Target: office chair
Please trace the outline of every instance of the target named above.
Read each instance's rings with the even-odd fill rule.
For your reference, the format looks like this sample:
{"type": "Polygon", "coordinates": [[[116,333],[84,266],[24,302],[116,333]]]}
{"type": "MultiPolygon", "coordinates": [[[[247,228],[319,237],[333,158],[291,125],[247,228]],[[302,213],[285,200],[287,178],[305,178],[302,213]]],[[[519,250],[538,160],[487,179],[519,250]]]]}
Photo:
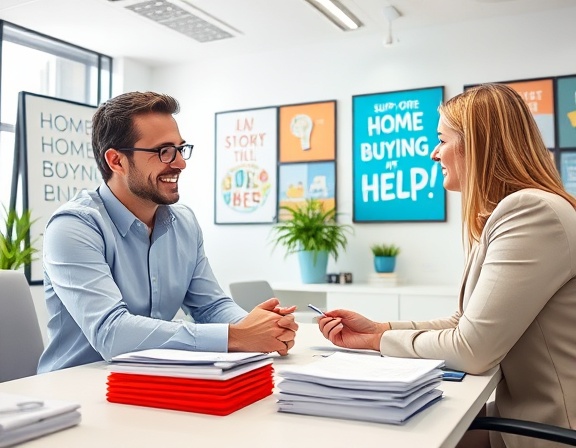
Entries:
{"type": "Polygon", "coordinates": [[[470,425],[469,430],[486,430],[514,434],[539,439],[562,443],[571,446],[576,446],[576,430],[568,429],[552,425],[529,421],[498,417],[476,417],[470,425]]]}
{"type": "Polygon", "coordinates": [[[24,274],[18,271],[8,270],[0,270],[0,383],[36,374],[38,362],[44,347],[41,333],[29,285],[24,274]]]}
{"type": "Polygon", "coordinates": [[[249,312],[257,305],[275,296],[273,289],[267,281],[247,281],[245,282],[234,282],[229,285],[231,296],[237,304],[245,310],[249,312]]]}

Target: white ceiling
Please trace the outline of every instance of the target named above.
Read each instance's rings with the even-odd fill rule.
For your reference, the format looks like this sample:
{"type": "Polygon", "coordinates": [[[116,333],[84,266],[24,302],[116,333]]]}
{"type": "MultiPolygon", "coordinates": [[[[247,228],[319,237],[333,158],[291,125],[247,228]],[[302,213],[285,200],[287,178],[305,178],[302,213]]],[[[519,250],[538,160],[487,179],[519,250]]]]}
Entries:
{"type": "Polygon", "coordinates": [[[303,0],[190,0],[194,5],[238,30],[242,33],[226,40],[201,43],[126,9],[126,5],[133,4],[135,0],[121,0],[114,2],[107,0],[0,0],[0,18],[7,21],[112,57],[129,57],[153,66],[238,54],[271,50],[293,45],[304,45],[327,40],[350,39],[360,36],[373,35],[375,39],[384,39],[388,25],[383,12],[384,6],[394,5],[403,16],[394,21],[394,34],[401,37],[402,31],[491,17],[517,15],[547,10],[574,7],[576,0],[341,0],[366,26],[356,31],[342,31],[326,19],[315,9],[303,0]]]}

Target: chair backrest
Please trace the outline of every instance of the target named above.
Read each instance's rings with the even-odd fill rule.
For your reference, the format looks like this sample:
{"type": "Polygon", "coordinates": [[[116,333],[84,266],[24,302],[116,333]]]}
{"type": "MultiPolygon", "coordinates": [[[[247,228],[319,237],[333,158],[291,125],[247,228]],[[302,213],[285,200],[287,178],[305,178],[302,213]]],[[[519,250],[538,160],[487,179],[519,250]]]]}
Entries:
{"type": "Polygon", "coordinates": [[[538,439],[552,441],[571,446],[576,446],[576,430],[560,427],[553,425],[530,421],[499,417],[476,417],[470,426],[468,430],[486,430],[512,434],[538,439]]]}
{"type": "Polygon", "coordinates": [[[0,270],[0,382],[31,376],[36,374],[39,359],[44,347],[41,333],[29,285],[24,274],[18,271],[6,270],[0,270]]]}
{"type": "Polygon", "coordinates": [[[230,283],[229,287],[231,296],[238,305],[249,312],[257,305],[275,296],[273,289],[267,281],[250,281],[230,283]]]}

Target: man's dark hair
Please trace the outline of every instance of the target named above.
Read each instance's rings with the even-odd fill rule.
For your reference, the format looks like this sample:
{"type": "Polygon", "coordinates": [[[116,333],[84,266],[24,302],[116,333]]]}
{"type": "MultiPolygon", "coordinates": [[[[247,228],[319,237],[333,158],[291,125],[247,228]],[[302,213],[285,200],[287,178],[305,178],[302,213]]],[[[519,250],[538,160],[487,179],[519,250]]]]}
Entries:
{"type": "Polygon", "coordinates": [[[129,92],[117,96],[101,104],[95,113],[92,120],[92,144],[94,156],[103,179],[106,183],[113,174],[105,159],[105,152],[111,148],[126,148],[133,147],[136,141],[140,140],[140,135],[134,127],[133,117],[152,112],[156,113],[175,114],[179,112],[179,104],[176,99],[170,96],[153,92],[129,92]]]}

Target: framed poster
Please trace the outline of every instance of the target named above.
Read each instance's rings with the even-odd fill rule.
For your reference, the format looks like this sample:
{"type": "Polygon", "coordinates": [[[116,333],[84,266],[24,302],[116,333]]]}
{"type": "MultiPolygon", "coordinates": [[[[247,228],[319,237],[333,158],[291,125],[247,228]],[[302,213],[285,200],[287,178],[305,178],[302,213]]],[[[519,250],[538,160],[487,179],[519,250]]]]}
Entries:
{"type": "Polygon", "coordinates": [[[437,163],[433,162],[430,156],[437,143],[438,107],[443,99],[444,87],[428,88],[353,96],[353,222],[418,221],[446,221],[446,195],[437,163]]]}
{"type": "Polygon", "coordinates": [[[283,163],[334,160],[336,156],[336,132],[335,128],[336,118],[336,101],[320,102],[279,106],[279,161],[283,163]]]}
{"type": "Polygon", "coordinates": [[[524,100],[531,111],[540,131],[546,147],[551,148],[555,147],[554,104],[554,87],[552,78],[546,78],[532,80],[504,83],[517,91],[524,100]]]}
{"type": "MultiPolygon", "coordinates": [[[[289,164],[282,164],[279,168],[279,206],[299,207],[308,199],[314,198],[321,202],[325,211],[336,207],[336,165],[334,161],[328,162],[295,163],[289,164]]],[[[287,217],[287,213],[283,210],[279,210],[279,220],[283,220],[287,217]]]]}
{"type": "Polygon", "coordinates": [[[558,146],[560,149],[567,148],[576,148],[576,76],[567,76],[557,78],[556,92],[557,110],[558,146]]]}
{"type": "Polygon", "coordinates": [[[560,165],[561,177],[564,185],[567,191],[572,195],[576,196],[576,150],[572,151],[562,151],[559,156],[560,158],[560,165]]]}
{"type": "MultiPolygon", "coordinates": [[[[20,92],[16,128],[16,139],[14,163],[18,164],[21,177],[22,192],[21,197],[23,208],[31,211],[32,219],[36,219],[30,230],[30,241],[35,242],[34,246],[40,250],[43,244],[42,239],[45,226],[49,218],[58,206],[72,198],[77,192],[85,188],[94,189],[103,181],[95,161],[91,145],[92,116],[96,110],[94,106],[26,92],[20,92]]],[[[42,256],[24,269],[30,284],[43,284],[42,256]]],[[[12,192],[13,197],[18,196],[16,183],[12,192]]]]}
{"type": "Polygon", "coordinates": [[[272,223],[276,221],[277,203],[277,107],[262,108],[215,113],[215,224],[272,223]]]}
{"type": "MultiPolygon", "coordinates": [[[[554,83],[554,78],[539,78],[535,79],[500,82],[515,90],[522,97],[529,108],[537,124],[545,144],[551,151],[555,146],[555,132],[554,83]]],[[[465,90],[479,84],[477,84],[463,86],[465,90]]]]}

